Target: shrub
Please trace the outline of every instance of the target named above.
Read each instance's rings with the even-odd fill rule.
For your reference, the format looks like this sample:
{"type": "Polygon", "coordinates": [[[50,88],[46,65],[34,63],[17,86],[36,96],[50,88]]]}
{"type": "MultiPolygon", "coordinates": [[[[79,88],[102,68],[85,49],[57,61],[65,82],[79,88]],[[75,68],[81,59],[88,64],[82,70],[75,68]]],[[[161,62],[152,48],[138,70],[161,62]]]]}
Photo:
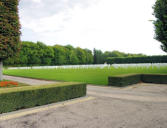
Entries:
{"type": "Polygon", "coordinates": [[[109,85],[113,86],[117,86],[121,87],[133,84],[139,83],[141,80],[141,75],[139,74],[133,74],[129,75],[125,75],[117,76],[112,76],[108,78],[109,85]]]}
{"type": "Polygon", "coordinates": [[[131,74],[129,75],[113,76],[108,77],[108,85],[121,87],[129,85],[136,84],[140,82],[148,83],[163,84],[167,84],[167,75],[157,74],[131,74]]]}
{"type": "Polygon", "coordinates": [[[86,95],[86,85],[81,83],[78,83],[67,82],[63,83],[50,85],[34,86],[28,86],[16,88],[2,89],[0,89],[0,113],[3,113],[13,111],[24,108],[28,108],[36,106],[48,104],[60,101],[63,101],[79,97],[86,95]]]}
{"type": "Polygon", "coordinates": [[[159,75],[155,74],[144,74],[142,75],[141,76],[141,80],[145,83],[150,83],[163,84],[167,84],[167,75],[157,74],[159,75]]]}

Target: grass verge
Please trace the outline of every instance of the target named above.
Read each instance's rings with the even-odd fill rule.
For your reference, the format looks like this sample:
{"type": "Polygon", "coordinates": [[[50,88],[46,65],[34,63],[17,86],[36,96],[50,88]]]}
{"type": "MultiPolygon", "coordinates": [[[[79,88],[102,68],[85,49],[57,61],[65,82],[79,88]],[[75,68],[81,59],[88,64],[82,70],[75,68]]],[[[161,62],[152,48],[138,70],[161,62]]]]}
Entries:
{"type": "Polygon", "coordinates": [[[52,80],[62,81],[75,82],[82,82],[90,84],[101,85],[108,85],[108,76],[113,76],[127,74],[167,74],[167,66],[157,67],[131,67],[125,68],[123,67],[115,68],[111,66],[112,67],[106,68],[87,68],[69,69],[60,69],[62,68],[56,69],[26,69],[4,70],[4,74],[8,75],[26,77],[39,79],[52,80]]]}

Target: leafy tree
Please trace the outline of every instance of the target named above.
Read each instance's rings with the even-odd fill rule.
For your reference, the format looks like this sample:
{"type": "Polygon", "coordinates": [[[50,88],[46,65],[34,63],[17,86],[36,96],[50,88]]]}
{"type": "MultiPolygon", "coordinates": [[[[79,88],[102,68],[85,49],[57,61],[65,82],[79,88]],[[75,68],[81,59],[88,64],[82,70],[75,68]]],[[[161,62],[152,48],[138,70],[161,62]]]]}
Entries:
{"type": "Polygon", "coordinates": [[[23,60],[27,61],[27,64],[30,65],[40,65],[41,63],[41,59],[40,59],[42,55],[41,52],[39,45],[35,44],[37,43],[30,42],[24,41],[26,42],[22,42],[22,46],[20,54],[20,62],[24,61],[23,60]]]}
{"type": "Polygon", "coordinates": [[[92,51],[88,49],[84,49],[86,57],[86,64],[92,64],[93,62],[93,58],[92,51]]]}
{"type": "Polygon", "coordinates": [[[78,47],[76,49],[76,54],[79,61],[79,64],[85,64],[86,62],[86,58],[84,50],[78,47]]]}
{"type": "Polygon", "coordinates": [[[69,58],[70,60],[70,64],[75,65],[73,64],[78,64],[79,62],[78,58],[77,57],[76,52],[73,50],[71,50],[69,58]]]}
{"type": "Polygon", "coordinates": [[[20,40],[20,26],[18,14],[18,4],[19,4],[18,0],[0,0],[0,80],[2,80],[2,61],[10,57],[13,57],[17,53],[20,46],[19,44],[20,40]]]}
{"type": "Polygon", "coordinates": [[[61,65],[66,64],[67,60],[66,61],[66,56],[65,52],[66,50],[63,46],[59,45],[55,45],[53,48],[54,52],[54,56],[53,63],[57,65],[61,65]]]}
{"type": "Polygon", "coordinates": [[[41,42],[37,42],[38,47],[39,49],[39,53],[42,66],[43,65],[51,65],[52,59],[54,56],[54,51],[52,47],[47,46],[43,43],[41,42]]]}
{"type": "Polygon", "coordinates": [[[100,50],[98,50],[94,49],[93,53],[94,55],[94,59],[93,57],[94,64],[103,64],[104,63],[104,59],[103,52],[100,50]]]}
{"type": "Polygon", "coordinates": [[[108,58],[123,57],[140,57],[145,55],[139,54],[129,54],[117,51],[111,51],[113,52],[107,51],[103,53],[101,50],[98,50],[94,49],[94,54],[92,54],[92,51],[88,49],[76,48],[70,45],[63,46],[59,45],[52,46],[48,46],[41,42],[37,42],[37,43],[27,41],[23,41],[22,43],[21,41],[21,49],[18,57],[9,57],[6,61],[5,59],[4,64],[12,66],[14,65],[19,66],[24,66],[43,65],[60,65],[73,64],[71,65],[78,64],[102,64],[105,62],[107,62],[108,58]]]}
{"type": "Polygon", "coordinates": [[[110,57],[122,57],[126,56],[126,54],[122,52],[116,51],[111,51],[113,52],[107,51],[104,53],[104,56],[105,62],[107,58],[110,57]]]}
{"type": "Polygon", "coordinates": [[[167,52],[167,0],[157,0],[153,8],[154,9],[154,13],[153,14],[156,18],[155,22],[154,20],[155,32],[155,39],[156,39],[161,42],[161,47],[163,51],[167,52]]]}
{"type": "Polygon", "coordinates": [[[65,46],[64,47],[71,51],[72,50],[76,49],[74,47],[70,45],[67,45],[65,46]]]}

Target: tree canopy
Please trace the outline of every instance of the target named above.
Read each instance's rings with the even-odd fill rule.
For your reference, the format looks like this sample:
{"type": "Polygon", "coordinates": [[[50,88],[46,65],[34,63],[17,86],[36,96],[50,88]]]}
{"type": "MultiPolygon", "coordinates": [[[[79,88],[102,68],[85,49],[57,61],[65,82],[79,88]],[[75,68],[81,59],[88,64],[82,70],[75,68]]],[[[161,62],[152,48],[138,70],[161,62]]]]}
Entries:
{"type": "Polygon", "coordinates": [[[153,8],[154,9],[154,13],[153,14],[156,18],[155,22],[154,20],[155,32],[155,39],[156,39],[161,42],[162,45],[161,46],[162,50],[166,52],[167,52],[167,0],[157,0],[153,8]]]}
{"type": "Polygon", "coordinates": [[[4,64],[7,65],[24,66],[43,65],[69,65],[88,64],[104,64],[110,56],[111,57],[131,57],[144,56],[146,55],[138,54],[133,54],[125,53],[117,51],[109,51],[103,52],[100,50],[94,49],[93,53],[92,51],[88,49],[84,49],[79,47],[76,47],[76,48],[70,45],[63,46],[61,45],[48,46],[41,42],[36,42],[36,43],[28,41],[22,41],[21,44],[21,48],[19,53],[17,57],[11,57],[4,61],[4,64]]]}
{"type": "Polygon", "coordinates": [[[19,44],[20,40],[20,26],[18,12],[18,7],[19,1],[17,0],[0,0],[0,61],[1,61],[8,58],[9,57],[11,57],[17,54],[18,50],[20,46],[19,44]]]}

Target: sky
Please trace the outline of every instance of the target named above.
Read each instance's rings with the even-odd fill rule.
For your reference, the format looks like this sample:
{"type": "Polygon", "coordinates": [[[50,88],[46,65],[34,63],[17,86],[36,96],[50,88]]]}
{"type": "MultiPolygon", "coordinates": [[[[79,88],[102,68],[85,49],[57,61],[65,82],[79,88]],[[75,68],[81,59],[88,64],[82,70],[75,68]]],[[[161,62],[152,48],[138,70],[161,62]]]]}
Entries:
{"type": "Polygon", "coordinates": [[[21,26],[22,26],[21,33],[22,31],[21,40],[24,41],[34,41],[32,42],[40,41],[48,45],[53,45],[57,44],[61,45],[65,45],[69,44],[75,47],[87,48],[93,50],[93,48],[99,49],[103,51],[110,51],[117,50],[122,52],[131,53],[141,53],[149,55],[161,55],[165,54],[160,48],[161,43],[154,39],[154,26],[150,20],[154,20],[153,11],[152,7],[156,0],[21,0],[19,6],[19,11],[21,26]]]}

